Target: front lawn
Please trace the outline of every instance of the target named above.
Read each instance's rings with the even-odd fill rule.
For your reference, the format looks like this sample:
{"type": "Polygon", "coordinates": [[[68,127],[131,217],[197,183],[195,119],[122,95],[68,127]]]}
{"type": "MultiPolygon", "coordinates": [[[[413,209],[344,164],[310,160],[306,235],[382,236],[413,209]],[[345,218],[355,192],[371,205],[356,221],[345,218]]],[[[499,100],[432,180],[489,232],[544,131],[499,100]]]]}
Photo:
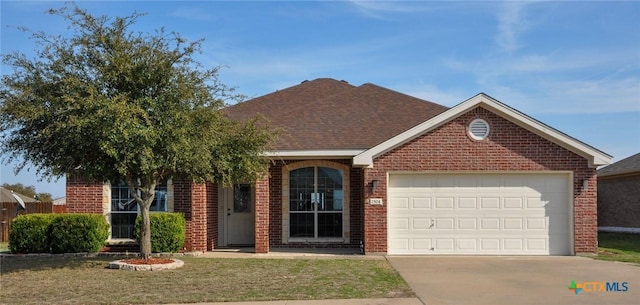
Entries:
{"type": "Polygon", "coordinates": [[[106,269],[106,264],[114,258],[48,257],[34,258],[0,257],[0,286],[2,290],[0,304],[143,304],[285,300],[405,297],[414,297],[413,291],[386,260],[358,259],[259,259],[179,257],[186,265],[179,269],[155,272],[130,271],[106,269]]]}
{"type": "Polygon", "coordinates": [[[5,252],[9,252],[8,242],[0,242],[0,253],[5,252]]]}
{"type": "Polygon", "coordinates": [[[628,262],[634,263],[640,265],[640,234],[614,233],[600,232],[598,235],[598,243],[599,241],[598,255],[593,258],[602,260],[628,262]]]}

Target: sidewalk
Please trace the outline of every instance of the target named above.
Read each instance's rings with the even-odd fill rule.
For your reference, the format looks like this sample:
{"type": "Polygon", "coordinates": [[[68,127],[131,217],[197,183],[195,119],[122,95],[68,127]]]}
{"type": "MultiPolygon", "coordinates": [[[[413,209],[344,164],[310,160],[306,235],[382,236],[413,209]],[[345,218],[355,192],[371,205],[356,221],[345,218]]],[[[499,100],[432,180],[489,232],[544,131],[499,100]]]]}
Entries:
{"type": "MultiPolygon", "coordinates": [[[[190,305],[424,305],[418,298],[381,298],[379,299],[350,299],[328,300],[300,300],[278,301],[248,302],[233,302],[203,303],[187,304],[190,305]]],[[[167,304],[170,305],[188,305],[186,304],[167,304]]]]}
{"type": "Polygon", "coordinates": [[[260,254],[254,253],[254,248],[235,248],[233,249],[217,249],[213,251],[204,252],[196,256],[198,257],[217,258],[254,258],[299,259],[356,259],[363,260],[367,259],[376,260],[383,260],[386,258],[382,255],[362,255],[359,251],[359,249],[310,249],[288,248],[283,248],[271,249],[270,253],[260,254]]]}

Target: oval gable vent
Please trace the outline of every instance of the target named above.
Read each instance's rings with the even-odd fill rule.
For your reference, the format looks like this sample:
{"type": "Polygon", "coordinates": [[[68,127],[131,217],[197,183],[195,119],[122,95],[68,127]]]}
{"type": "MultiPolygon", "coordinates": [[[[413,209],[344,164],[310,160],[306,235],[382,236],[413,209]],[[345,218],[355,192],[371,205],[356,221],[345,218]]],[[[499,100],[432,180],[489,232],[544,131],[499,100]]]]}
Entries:
{"type": "Polygon", "coordinates": [[[482,140],[486,138],[489,134],[490,129],[488,124],[485,120],[481,119],[475,119],[469,124],[469,128],[468,129],[470,137],[471,137],[476,140],[482,140]]]}

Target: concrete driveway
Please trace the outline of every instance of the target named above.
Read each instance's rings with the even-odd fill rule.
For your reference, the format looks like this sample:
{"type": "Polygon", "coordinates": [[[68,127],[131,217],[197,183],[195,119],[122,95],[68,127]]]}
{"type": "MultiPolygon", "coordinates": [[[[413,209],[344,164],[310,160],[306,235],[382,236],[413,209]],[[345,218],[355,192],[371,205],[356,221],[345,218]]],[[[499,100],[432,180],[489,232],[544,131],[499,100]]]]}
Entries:
{"type": "Polygon", "coordinates": [[[459,305],[472,304],[477,305],[488,304],[640,304],[640,267],[629,264],[600,261],[582,257],[454,257],[430,256],[424,257],[391,256],[387,258],[414,290],[425,305],[455,304],[459,305]],[[582,291],[577,294],[569,289],[572,280],[580,285],[590,281],[599,283],[587,283],[582,291]],[[617,281],[618,290],[625,290],[622,282],[626,282],[626,292],[607,291],[607,281],[612,291],[617,281]]]}

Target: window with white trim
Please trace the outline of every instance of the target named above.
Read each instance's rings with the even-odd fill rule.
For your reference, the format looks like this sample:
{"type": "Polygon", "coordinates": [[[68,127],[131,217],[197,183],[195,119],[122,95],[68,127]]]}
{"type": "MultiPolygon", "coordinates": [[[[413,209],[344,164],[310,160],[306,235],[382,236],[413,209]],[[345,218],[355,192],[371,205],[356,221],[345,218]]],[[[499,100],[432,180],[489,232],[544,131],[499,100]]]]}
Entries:
{"type": "Polygon", "coordinates": [[[293,170],[289,172],[289,238],[341,238],[343,234],[343,174],[342,170],[326,167],[315,166],[317,167],[306,167],[293,170]]]}
{"type": "MultiPolygon", "coordinates": [[[[127,185],[123,180],[116,184],[111,184],[111,208],[110,212],[111,234],[111,239],[135,239],[133,230],[136,218],[140,210],[136,202],[127,185]]],[[[167,182],[156,186],[154,200],[151,205],[150,211],[159,212],[164,212],[168,211],[168,193],[167,182]]]]}

